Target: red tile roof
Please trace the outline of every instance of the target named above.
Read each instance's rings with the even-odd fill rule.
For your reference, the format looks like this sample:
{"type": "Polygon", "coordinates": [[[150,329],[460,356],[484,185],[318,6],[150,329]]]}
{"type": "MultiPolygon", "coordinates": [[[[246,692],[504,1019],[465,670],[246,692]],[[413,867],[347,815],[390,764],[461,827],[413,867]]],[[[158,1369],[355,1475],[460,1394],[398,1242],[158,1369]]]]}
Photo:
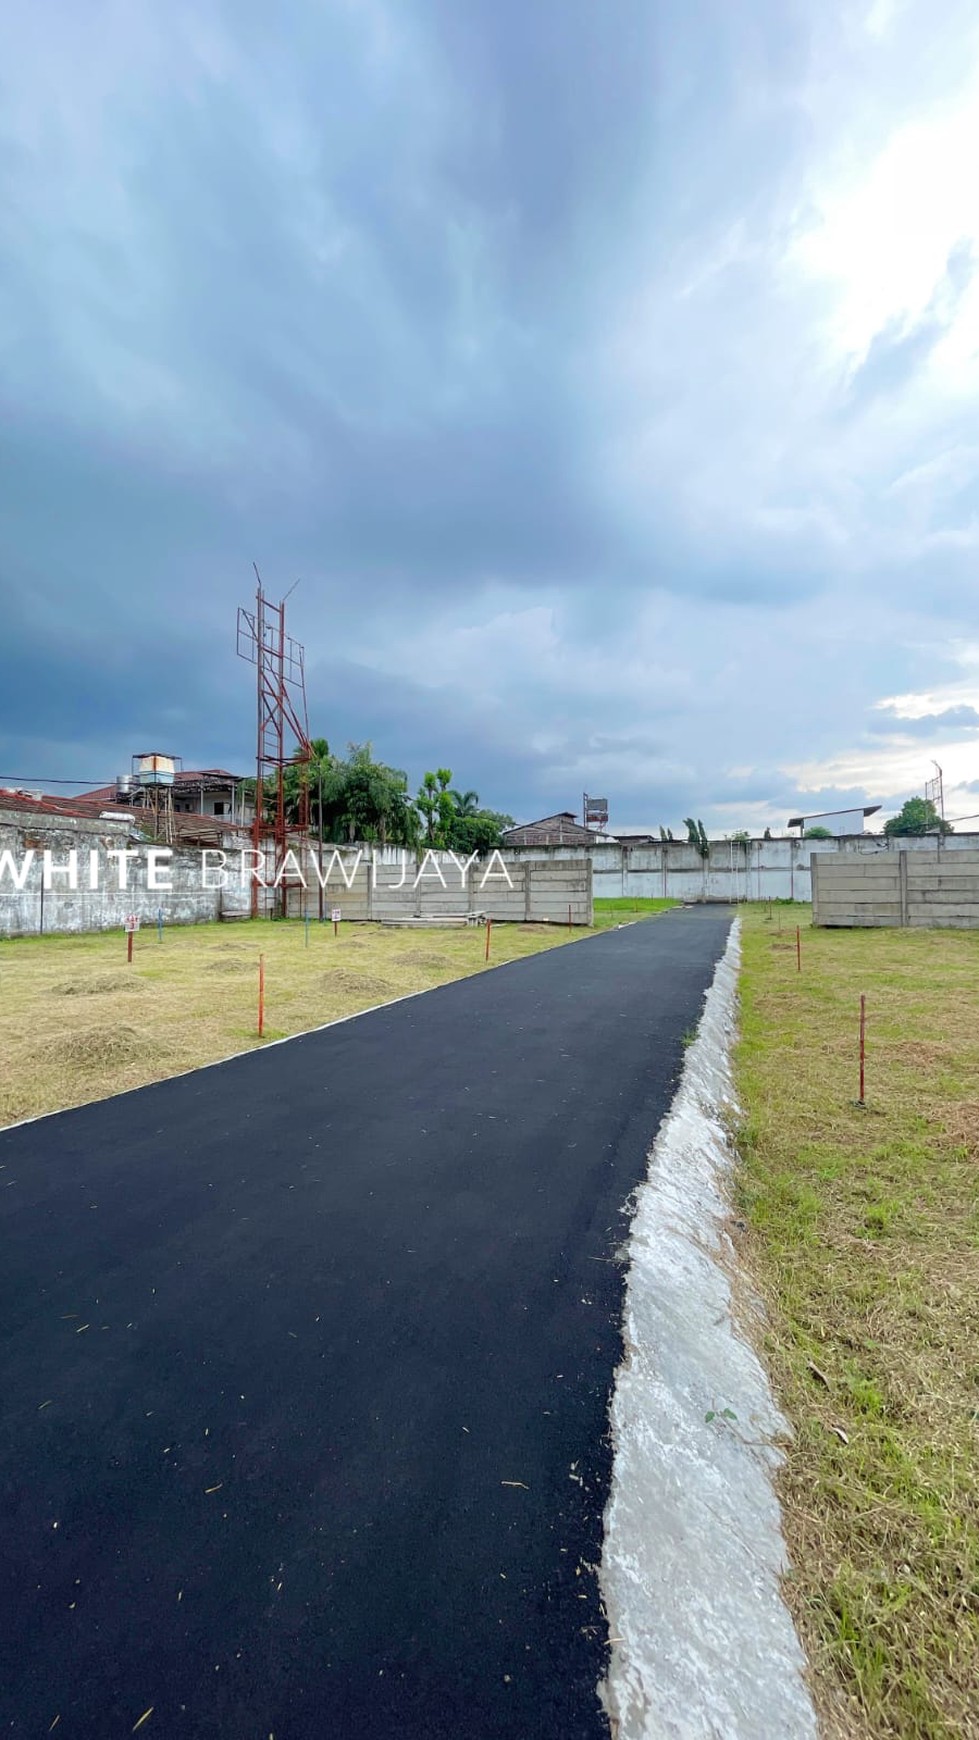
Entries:
{"type": "Polygon", "coordinates": [[[83,797],[65,797],[48,794],[40,794],[16,788],[0,788],[0,809],[31,811],[42,815],[97,818],[105,806],[103,802],[93,801],[95,794],[87,794],[83,797]]]}

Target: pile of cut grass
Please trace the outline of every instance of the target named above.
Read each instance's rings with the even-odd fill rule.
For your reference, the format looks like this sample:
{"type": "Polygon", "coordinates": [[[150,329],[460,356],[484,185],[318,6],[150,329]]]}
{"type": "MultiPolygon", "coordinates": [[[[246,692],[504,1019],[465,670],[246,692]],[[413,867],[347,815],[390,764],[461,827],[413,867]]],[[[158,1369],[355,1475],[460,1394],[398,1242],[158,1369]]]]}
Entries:
{"type": "Polygon", "coordinates": [[[962,932],[822,931],[802,930],[803,973],[796,971],[794,923],[789,937],[758,908],[744,915],[738,1084],[741,1103],[739,1196],[742,1255],[769,1311],[767,1354],[777,1395],[795,1431],[779,1483],[792,1565],[786,1588],[810,1659],[814,1690],[828,1735],[933,1740],[979,1736],[979,974],[979,934],[962,932]],[[859,994],[868,996],[867,1108],[857,1106],[859,994]]]}

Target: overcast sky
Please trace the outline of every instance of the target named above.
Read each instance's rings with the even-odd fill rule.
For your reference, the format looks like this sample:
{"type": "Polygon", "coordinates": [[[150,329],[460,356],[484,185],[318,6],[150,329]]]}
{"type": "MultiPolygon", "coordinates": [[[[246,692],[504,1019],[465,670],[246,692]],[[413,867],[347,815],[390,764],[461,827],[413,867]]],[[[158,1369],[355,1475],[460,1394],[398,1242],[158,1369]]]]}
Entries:
{"type": "Polygon", "coordinates": [[[253,559],[276,598],[295,582],[289,627],[306,645],[311,728],[337,748],[365,739],[416,783],[435,764],[520,819],[580,805],[582,789],[609,796],[613,826],[675,825],[692,810],[715,832],[784,825],[790,813],[878,801],[892,811],[942,763],[951,817],[979,810],[979,17],[973,0],[739,0],[89,0],[7,3],[0,80],[0,777],[109,779],[147,747],[248,773],[255,753],[252,672],[235,658],[235,606],[253,593],[253,559]]]}

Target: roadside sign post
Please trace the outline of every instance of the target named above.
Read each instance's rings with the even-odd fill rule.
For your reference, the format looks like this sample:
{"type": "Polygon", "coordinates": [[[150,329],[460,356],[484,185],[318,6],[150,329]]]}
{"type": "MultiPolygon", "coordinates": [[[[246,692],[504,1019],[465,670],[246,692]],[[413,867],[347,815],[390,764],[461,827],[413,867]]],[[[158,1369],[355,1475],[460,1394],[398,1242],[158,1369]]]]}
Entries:
{"type": "Polygon", "coordinates": [[[342,912],[340,907],[333,907],[331,911],[331,916],[335,937],[338,933],[338,926],[342,916],[342,912]]]}
{"type": "Polygon", "coordinates": [[[125,925],[127,936],[127,962],[131,965],[133,958],[133,937],[139,926],[140,920],[137,914],[131,913],[126,916],[125,925]]]}

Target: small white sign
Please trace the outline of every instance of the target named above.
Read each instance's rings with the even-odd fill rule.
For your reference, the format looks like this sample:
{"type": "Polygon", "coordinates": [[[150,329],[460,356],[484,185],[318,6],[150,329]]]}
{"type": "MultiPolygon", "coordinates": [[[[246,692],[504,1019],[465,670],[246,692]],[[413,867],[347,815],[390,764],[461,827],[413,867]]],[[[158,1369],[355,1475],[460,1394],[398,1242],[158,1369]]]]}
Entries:
{"type": "Polygon", "coordinates": [[[331,914],[332,922],[336,923],[341,921],[342,913],[340,907],[333,907],[331,914]]]}
{"type": "Polygon", "coordinates": [[[125,922],[125,928],[127,932],[137,932],[140,926],[140,919],[137,914],[131,913],[127,915],[125,922]]]}

